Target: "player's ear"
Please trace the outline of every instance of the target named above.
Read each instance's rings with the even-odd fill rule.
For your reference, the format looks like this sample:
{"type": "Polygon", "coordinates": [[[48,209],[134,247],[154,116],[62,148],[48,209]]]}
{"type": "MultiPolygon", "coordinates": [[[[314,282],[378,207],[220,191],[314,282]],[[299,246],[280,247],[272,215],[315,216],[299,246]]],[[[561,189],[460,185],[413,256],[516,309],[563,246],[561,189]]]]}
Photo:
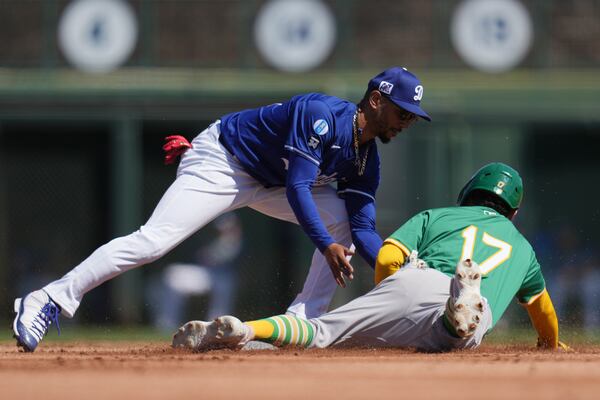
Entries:
{"type": "Polygon", "coordinates": [[[373,109],[377,109],[379,108],[382,101],[382,93],[377,90],[372,90],[370,93],[368,98],[369,102],[369,106],[373,109]]]}

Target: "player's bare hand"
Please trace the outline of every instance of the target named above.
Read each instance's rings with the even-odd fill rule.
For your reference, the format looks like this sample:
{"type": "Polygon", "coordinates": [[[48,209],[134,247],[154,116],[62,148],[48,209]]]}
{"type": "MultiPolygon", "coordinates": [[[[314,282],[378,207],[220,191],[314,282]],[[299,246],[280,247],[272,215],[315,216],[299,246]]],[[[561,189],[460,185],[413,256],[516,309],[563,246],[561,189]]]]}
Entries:
{"type": "Polygon", "coordinates": [[[338,243],[333,243],[327,247],[323,253],[329,265],[335,280],[338,285],[344,288],[346,287],[344,276],[351,280],[353,279],[353,268],[349,262],[348,258],[354,254],[354,252],[348,248],[338,243]]]}

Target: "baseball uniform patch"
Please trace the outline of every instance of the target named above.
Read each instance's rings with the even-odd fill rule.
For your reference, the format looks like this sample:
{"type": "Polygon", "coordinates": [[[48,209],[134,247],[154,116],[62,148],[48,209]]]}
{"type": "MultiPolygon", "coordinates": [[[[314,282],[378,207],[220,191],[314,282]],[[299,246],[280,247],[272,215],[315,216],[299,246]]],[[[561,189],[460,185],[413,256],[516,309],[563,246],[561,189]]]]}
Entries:
{"type": "Polygon", "coordinates": [[[326,121],[322,119],[319,119],[313,124],[313,128],[314,132],[318,135],[324,135],[328,133],[329,129],[328,125],[326,121]]]}
{"type": "Polygon", "coordinates": [[[379,86],[379,91],[381,91],[383,93],[390,95],[394,86],[392,83],[386,81],[382,81],[379,86]]]}

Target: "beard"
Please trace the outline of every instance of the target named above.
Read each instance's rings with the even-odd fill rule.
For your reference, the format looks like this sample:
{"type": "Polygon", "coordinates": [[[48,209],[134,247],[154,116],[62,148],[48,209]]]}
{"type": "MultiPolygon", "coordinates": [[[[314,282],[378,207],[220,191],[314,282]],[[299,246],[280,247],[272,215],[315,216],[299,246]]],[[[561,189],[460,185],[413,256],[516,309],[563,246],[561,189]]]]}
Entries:
{"type": "Polygon", "coordinates": [[[383,144],[386,144],[390,142],[391,140],[391,138],[384,135],[385,134],[381,134],[378,136],[380,140],[383,144]]]}
{"type": "MultiPolygon", "coordinates": [[[[392,137],[386,135],[387,132],[389,132],[389,130],[383,130],[381,131],[380,131],[378,135],[377,135],[382,143],[385,144],[389,143],[391,141],[392,137]]],[[[398,133],[400,132],[399,130],[398,133]]]]}

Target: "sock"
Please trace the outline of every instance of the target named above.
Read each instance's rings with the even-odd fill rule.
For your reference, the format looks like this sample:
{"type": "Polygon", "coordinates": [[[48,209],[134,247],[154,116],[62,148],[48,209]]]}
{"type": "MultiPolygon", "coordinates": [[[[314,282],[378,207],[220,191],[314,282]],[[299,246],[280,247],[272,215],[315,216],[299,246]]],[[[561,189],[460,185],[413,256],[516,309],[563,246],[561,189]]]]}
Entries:
{"type": "Polygon", "coordinates": [[[272,343],[277,346],[293,345],[295,346],[308,347],[311,343],[314,337],[314,326],[309,321],[288,315],[281,315],[254,321],[245,322],[254,332],[254,340],[258,340],[272,343]]]}

